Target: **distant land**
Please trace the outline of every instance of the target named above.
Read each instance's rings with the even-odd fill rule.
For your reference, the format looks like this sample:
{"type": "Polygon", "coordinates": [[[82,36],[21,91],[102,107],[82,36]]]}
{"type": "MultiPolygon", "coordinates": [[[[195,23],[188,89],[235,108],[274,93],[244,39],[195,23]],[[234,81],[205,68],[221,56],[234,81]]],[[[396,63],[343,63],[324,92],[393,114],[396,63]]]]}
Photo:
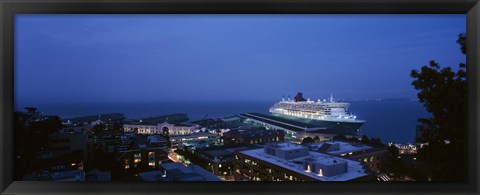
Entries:
{"type": "Polygon", "coordinates": [[[340,98],[336,100],[339,101],[382,101],[399,102],[417,102],[420,100],[417,98],[365,98],[361,99],[351,98],[340,98]]]}

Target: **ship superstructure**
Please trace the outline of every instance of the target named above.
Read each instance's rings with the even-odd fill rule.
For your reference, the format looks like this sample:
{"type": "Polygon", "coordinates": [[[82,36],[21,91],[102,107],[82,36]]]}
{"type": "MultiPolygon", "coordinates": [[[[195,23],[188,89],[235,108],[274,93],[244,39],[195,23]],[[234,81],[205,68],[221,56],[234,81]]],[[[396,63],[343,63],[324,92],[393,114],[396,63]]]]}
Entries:
{"type": "Polygon", "coordinates": [[[348,113],[349,103],[341,102],[336,101],[332,94],[328,100],[326,99],[314,101],[304,98],[300,92],[295,96],[294,100],[290,100],[290,98],[286,100],[284,98],[273,106],[269,110],[273,115],[295,120],[307,123],[319,125],[328,128],[326,129],[338,130],[350,133],[356,133],[361,126],[366,121],[357,119],[355,115],[348,113]]]}

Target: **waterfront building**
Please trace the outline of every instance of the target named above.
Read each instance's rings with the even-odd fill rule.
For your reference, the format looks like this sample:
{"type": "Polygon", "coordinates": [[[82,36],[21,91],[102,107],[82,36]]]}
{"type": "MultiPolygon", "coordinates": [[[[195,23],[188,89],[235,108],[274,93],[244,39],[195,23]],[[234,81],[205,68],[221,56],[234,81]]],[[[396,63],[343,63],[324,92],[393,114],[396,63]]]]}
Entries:
{"type": "Polygon", "coordinates": [[[244,123],[259,127],[263,127],[269,130],[283,130],[285,133],[285,140],[294,141],[300,143],[303,138],[309,137],[313,137],[318,136],[321,141],[326,140],[330,140],[334,137],[338,135],[343,135],[347,137],[356,137],[359,135],[353,134],[349,134],[344,132],[340,132],[336,130],[330,130],[325,127],[322,127],[318,125],[305,123],[297,121],[287,119],[275,116],[257,113],[246,113],[238,115],[244,119],[244,123]]]}
{"type": "Polygon", "coordinates": [[[267,143],[264,148],[240,151],[236,152],[234,163],[234,176],[237,181],[247,180],[252,181],[362,181],[375,179],[367,171],[360,162],[334,156],[317,152],[310,151],[308,147],[300,145],[285,142],[283,143],[267,143]]]}
{"type": "Polygon", "coordinates": [[[210,119],[205,119],[191,122],[198,125],[203,128],[212,129],[218,129],[233,128],[238,126],[242,124],[243,121],[242,118],[241,118],[237,116],[230,116],[226,117],[210,119]]]}
{"type": "Polygon", "coordinates": [[[188,116],[185,114],[175,113],[177,114],[171,114],[158,116],[141,118],[142,119],[136,120],[130,120],[129,123],[139,122],[140,121],[144,123],[148,123],[157,124],[166,122],[172,124],[185,122],[189,120],[188,116]]]}
{"type": "Polygon", "coordinates": [[[233,129],[227,132],[224,132],[222,138],[224,145],[255,144],[261,144],[269,142],[283,142],[284,140],[285,134],[283,130],[272,130],[260,129],[233,129]]]}
{"type": "Polygon", "coordinates": [[[194,132],[194,130],[198,129],[198,126],[194,124],[171,124],[167,122],[160,123],[158,124],[139,122],[140,123],[124,124],[124,132],[134,132],[138,134],[154,134],[175,135],[183,135],[190,134],[194,132]]]}
{"type": "Polygon", "coordinates": [[[139,173],[140,178],[144,181],[222,181],[221,179],[209,172],[197,165],[192,165],[186,166],[180,163],[166,163],[161,165],[160,170],[151,171],[143,172],[139,173]]]}
{"type": "Polygon", "coordinates": [[[172,150],[173,149],[181,148],[184,146],[189,146],[195,148],[202,148],[209,147],[211,146],[220,144],[221,140],[219,135],[206,132],[202,133],[195,133],[183,135],[173,135],[169,136],[170,141],[172,150]]]}

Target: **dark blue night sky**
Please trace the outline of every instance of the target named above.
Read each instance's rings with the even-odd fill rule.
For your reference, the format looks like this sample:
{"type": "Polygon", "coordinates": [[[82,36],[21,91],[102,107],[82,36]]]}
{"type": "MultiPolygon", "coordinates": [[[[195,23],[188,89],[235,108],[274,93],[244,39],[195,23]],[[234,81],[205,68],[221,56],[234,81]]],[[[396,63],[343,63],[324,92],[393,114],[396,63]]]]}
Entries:
{"type": "Polygon", "coordinates": [[[466,31],[466,15],[268,15],[17,15],[15,27],[15,98],[17,103],[56,102],[107,102],[237,100],[277,100],[282,96],[302,91],[306,97],[323,98],[333,93],[340,98],[376,98],[387,97],[414,98],[417,94],[410,84],[412,80],[409,75],[411,70],[428,64],[429,60],[436,60],[443,66],[456,66],[465,59],[455,42],[458,34],[466,31]]]}

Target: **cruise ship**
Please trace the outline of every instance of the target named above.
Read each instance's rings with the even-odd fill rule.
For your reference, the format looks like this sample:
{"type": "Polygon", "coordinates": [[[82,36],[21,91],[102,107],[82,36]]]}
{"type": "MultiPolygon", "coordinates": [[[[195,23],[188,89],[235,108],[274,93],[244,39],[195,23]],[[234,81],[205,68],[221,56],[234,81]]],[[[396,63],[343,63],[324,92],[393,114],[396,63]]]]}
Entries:
{"type": "Polygon", "coordinates": [[[294,100],[286,99],[282,98],[282,100],[274,105],[269,110],[272,115],[293,120],[299,121],[304,123],[317,125],[332,130],[348,133],[356,134],[365,122],[365,120],[360,120],[354,115],[348,113],[349,103],[342,102],[338,102],[333,98],[333,93],[327,101],[326,99],[314,101],[308,99],[304,99],[302,93],[300,92],[295,96],[294,100]]]}

